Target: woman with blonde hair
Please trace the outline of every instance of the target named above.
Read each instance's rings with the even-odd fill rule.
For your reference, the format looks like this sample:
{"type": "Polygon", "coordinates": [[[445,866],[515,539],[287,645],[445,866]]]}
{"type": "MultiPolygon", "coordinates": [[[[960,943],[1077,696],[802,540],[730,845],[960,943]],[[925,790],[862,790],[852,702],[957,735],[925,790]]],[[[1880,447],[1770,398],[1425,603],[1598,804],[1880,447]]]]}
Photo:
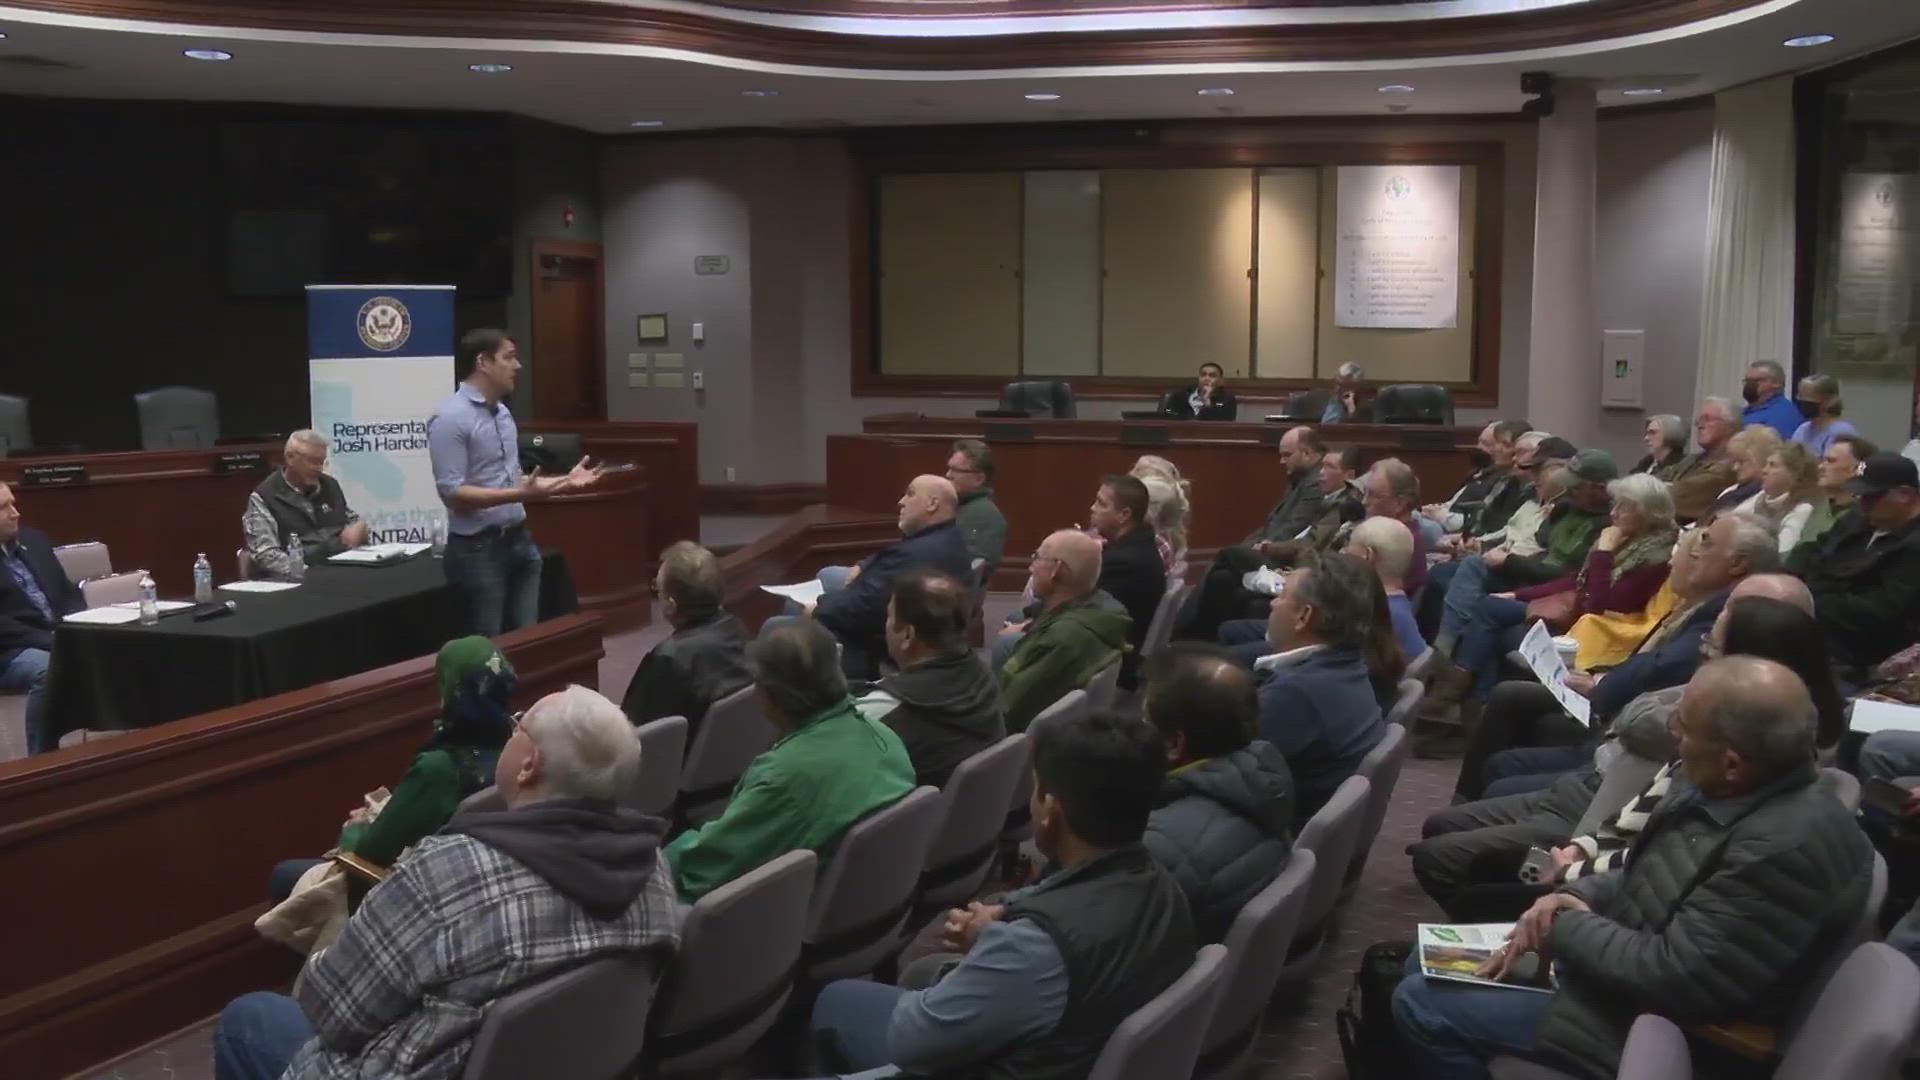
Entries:
{"type": "Polygon", "coordinates": [[[1743,428],[1731,436],[1726,443],[1727,459],[1735,468],[1734,482],[1722,490],[1700,522],[1708,523],[1716,513],[1731,511],[1745,503],[1760,491],[1762,474],[1767,461],[1784,443],[1778,432],[1762,424],[1743,428]]]}
{"type": "Polygon", "coordinates": [[[1155,455],[1143,455],[1137,460],[1129,474],[1141,480],[1149,495],[1148,523],[1155,533],[1158,548],[1170,581],[1183,580],[1188,547],[1187,526],[1191,517],[1190,482],[1182,477],[1177,467],[1168,459],[1155,455]]]}
{"type": "Polygon", "coordinates": [[[1817,538],[1833,524],[1833,515],[1825,494],[1818,484],[1818,462],[1806,446],[1796,441],[1783,444],[1766,458],[1761,474],[1761,489],[1735,508],[1734,512],[1751,514],[1778,529],[1780,553],[1784,556],[1800,543],[1817,538]]]}

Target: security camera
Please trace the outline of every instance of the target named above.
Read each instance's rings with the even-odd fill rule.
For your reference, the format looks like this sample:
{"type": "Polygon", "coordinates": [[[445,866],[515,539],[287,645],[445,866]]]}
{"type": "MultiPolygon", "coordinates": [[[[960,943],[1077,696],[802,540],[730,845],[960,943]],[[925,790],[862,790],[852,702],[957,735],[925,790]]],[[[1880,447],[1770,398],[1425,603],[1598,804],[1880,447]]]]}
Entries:
{"type": "Polygon", "coordinates": [[[1522,111],[1524,115],[1543,118],[1552,115],[1554,111],[1553,82],[1551,72],[1526,72],[1521,75],[1520,84],[1522,93],[1528,95],[1532,98],[1523,105],[1522,111]]]}

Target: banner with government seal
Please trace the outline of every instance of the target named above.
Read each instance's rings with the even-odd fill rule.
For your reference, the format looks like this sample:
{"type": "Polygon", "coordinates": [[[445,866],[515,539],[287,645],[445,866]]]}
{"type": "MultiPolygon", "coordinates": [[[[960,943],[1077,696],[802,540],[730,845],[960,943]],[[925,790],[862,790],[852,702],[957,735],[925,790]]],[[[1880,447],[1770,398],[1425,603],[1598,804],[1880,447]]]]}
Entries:
{"type": "Polygon", "coordinates": [[[340,482],[350,506],[368,522],[371,542],[430,542],[433,522],[444,512],[434,484],[427,443],[427,419],[454,384],[454,287],[410,285],[363,286],[315,285],[307,286],[311,427],[330,441],[328,472],[340,482]]]}
{"type": "Polygon", "coordinates": [[[1342,166],[1337,169],[1335,320],[1340,327],[1426,329],[1455,327],[1459,316],[1460,167],[1392,165],[1388,166],[1342,166]]]}

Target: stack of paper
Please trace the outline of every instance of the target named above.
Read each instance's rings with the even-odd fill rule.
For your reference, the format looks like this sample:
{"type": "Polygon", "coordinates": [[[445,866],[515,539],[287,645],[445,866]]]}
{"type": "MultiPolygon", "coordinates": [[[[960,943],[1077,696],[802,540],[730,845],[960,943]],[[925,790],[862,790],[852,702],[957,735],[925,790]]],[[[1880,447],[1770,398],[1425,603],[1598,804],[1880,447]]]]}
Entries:
{"type": "Polygon", "coordinates": [[[762,590],[774,595],[792,600],[804,608],[812,608],[817,604],[824,591],[824,586],[817,578],[793,585],[762,585],[762,590]]]}
{"type": "MultiPolygon", "coordinates": [[[[157,600],[157,609],[161,614],[190,608],[195,606],[192,602],[184,601],[157,600]]],[[[130,610],[137,612],[139,608],[139,601],[130,601],[109,605],[114,608],[130,610]]]]}
{"type": "Polygon", "coordinates": [[[1913,731],[1920,732],[1920,707],[1862,697],[1852,703],[1849,729],[1853,732],[1868,735],[1884,730],[1913,731]]]}
{"type": "Polygon", "coordinates": [[[138,611],[115,605],[82,610],[68,614],[62,618],[64,622],[83,625],[121,625],[136,622],[139,617],[138,611]]]}
{"type": "Polygon", "coordinates": [[[247,580],[226,583],[219,586],[222,591],[253,593],[271,593],[298,588],[299,582],[260,580],[247,580]]]}
{"type": "Polygon", "coordinates": [[[327,562],[345,564],[373,564],[416,555],[429,549],[429,543],[387,543],[368,545],[342,552],[328,558],[327,562]]]}

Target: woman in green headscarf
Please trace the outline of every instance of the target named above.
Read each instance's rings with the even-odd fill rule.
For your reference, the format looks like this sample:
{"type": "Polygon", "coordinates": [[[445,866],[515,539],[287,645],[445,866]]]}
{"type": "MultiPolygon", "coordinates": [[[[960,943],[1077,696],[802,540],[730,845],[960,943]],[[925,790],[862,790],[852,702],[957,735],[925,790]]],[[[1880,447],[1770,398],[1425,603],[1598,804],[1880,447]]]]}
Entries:
{"type": "MultiPolygon", "coordinates": [[[[431,737],[424,743],[378,816],[368,823],[363,809],[351,814],[338,839],[338,848],[382,866],[390,866],[407,847],[444,826],[464,798],[492,783],[497,756],[513,731],[509,701],[517,686],[517,676],[509,663],[485,636],[469,636],[449,642],[438,653],[435,671],[441,706],[431,737]]],[[[281,863],[270,878],[269,893],[275,900],[284,899],[303,872],[318,860],[300,859],[281,863]]]]}

